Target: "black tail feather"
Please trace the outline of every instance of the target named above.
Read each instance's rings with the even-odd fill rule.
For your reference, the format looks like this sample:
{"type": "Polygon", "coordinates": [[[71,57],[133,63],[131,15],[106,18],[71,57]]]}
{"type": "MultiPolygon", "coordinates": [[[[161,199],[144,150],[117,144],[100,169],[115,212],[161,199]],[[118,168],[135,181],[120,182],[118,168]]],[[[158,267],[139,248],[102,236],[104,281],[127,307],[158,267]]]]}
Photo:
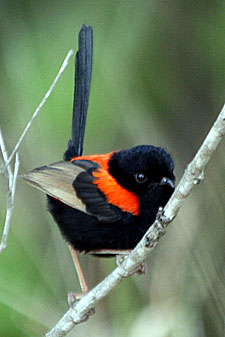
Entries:
{"type": "Polygon", "coordinates": [[[73,110],[72,129],[72,133],[71,138],[68,143],[68,148],[64,155],[64,160],[69,160],[73,157],[82,155],[85,129],[88,107],[90,88],[92,68],[93,41],[93,32],[91,26],[82,25],[79,35],[79,46],[75,61],[75,80],[74,99],[73,110]]]}

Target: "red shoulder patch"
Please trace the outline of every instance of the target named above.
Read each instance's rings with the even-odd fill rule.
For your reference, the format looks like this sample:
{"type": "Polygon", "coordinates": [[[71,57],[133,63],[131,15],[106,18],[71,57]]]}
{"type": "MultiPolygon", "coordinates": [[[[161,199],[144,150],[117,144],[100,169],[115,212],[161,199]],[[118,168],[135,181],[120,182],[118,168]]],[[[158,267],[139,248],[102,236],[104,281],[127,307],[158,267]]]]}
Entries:
{"type": "Polygon", "coordinates": [[[109,174],[108,169],[108,164],[111,157],[114,152],[100,155],[94,155],[75,157],[71,159],[71,161],[80,160],[88,160],[96,162],[102,167],[98,169],[92,174],[95,178],[94,183],[105,196],[108,202],[118,207],[123,211],[132,213],[132,214],[137,216],[139,213],[139,200],[138,196],[134,193],[122,187],[116,180],[113,176],[109,174]]]}
{"type": "Polygon", "coordinates": [[[105,170],[100,168],[93,172],[93,176],[97,179],[93,181],[95,185],[96,184],[100,191],[105,195],[108,202],[118,207],[123,211],[132,213],[134,215],[138,215],[139,213],[139,200],[136,194],[127,190],[120,185],[113,176],[112,176],[105,170]]]}

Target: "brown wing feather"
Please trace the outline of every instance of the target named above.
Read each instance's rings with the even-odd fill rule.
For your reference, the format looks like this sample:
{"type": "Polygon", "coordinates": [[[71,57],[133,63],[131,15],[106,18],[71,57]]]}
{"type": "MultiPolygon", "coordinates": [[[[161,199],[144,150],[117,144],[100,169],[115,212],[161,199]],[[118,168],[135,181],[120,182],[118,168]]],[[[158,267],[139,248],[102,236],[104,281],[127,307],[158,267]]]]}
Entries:
{"type": "Polygon", "coordinates": [[[74,208],[87,213],[85,204],[78,198],[73,187],[73,183],[76,178],[81,172],[86,171],[80,167],[75,165],[71,162],[67,161],[63,161],[51,164],[33,170],[21,176],[19,176],[29,184],[47,194],[62,201],[64,203],[74,208]]]}

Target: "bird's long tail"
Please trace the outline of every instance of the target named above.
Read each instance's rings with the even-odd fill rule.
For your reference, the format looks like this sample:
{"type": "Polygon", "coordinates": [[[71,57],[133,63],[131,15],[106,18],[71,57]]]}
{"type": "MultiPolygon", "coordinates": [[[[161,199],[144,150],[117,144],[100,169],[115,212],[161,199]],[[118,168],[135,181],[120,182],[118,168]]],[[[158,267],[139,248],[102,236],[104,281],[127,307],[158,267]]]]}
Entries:
{"type": "Polygon", "coordinates": [[[74,97],[73,110],[72,127],[72,131],[71,138],[68,143],[68,147],[64,155],[64,160],[67,161],[76,156],[81,156],[82,154],[86,121],[88,109],[89,98],[92,68],[93,42],[93,32],[90,26],[83,25],[79,33],[79,44],[78,51],[76,55],[75,64],[75,78],[74,97]]]}

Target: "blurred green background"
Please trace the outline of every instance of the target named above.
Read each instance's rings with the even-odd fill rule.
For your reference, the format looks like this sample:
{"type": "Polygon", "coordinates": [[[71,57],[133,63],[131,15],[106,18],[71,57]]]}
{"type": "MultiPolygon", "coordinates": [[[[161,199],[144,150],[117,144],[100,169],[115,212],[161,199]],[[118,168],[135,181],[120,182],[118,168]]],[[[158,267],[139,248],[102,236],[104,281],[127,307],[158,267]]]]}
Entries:
{"type": "MultiPolygon", "coordinates": [[[[55,77],[68,50],[77,48],[77,36],[82,23],[92,25],[94,32],[94,65],[85,143],[85,154],[102,153],[143,144],[161,145],[172,154],[175,162],[175,170],[178,181],[187,163],[191,160],[224,103],[225,66],[225,1],[187,1],[183,0],[161,1],[155,0],[121,1],[47,1],[0,1],[0,121],[8,151],[12,150],[26,124],[55,77]]],[[[97,306],[95,315],[86,323],[75,328],[68,336],[117,337],[176,337],[220,337],[224,335],[225,297],[224,265],[225,231],[224,225],[225,185],[225,149],[223,141],[206,170],[205,179],[192,193],[165,236],[148,260],[148,271],[144,277],[135,276],[125,281],[97,306]]],[[[68,249],[51,217],[46,210],[45,195],[18,181],[15,206],[7,248],[0,256],[0,337],[42,336],[56,323],[67,310],[67,292],[80,290],[68,249]]],[[[28,134],[19,152],[21,161],[20,174],[45,164],[61,160],[70,136],[73,95],[74,59],[68,67],[28,134]]],[[[115,266],[114,259],[99,259],[83,256],[82,261],[90,288],[102,280],[115,266]]],[[[5,213],[5,182],[0,176],[0,222],[2,230],[5,213]]]]}

